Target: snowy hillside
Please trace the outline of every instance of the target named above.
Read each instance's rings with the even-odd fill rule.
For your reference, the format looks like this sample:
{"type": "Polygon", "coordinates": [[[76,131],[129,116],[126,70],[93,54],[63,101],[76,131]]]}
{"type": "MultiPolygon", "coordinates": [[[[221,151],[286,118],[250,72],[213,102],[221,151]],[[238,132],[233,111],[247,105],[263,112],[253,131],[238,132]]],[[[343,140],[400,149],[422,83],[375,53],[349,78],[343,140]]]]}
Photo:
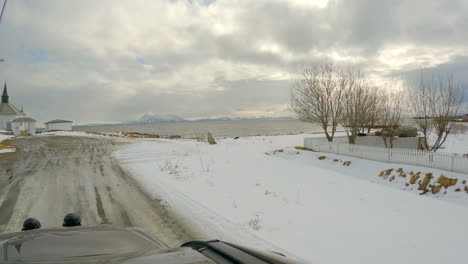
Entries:
{"type": "Polygon", "coordinates": [[[465,227],[468,222],[468,194],[463,190],[462,181],[468,179],[468,175],[405,165],[389,164],[295,149],[294,146],[302,146],[305,135],[257,137],[221,140],[217,146],[189,141],[148,141],[126,146],[114,154],[146,189],[150,193],[163,199],[168,207],[189,219],[206,236],[269,249],[278,250],[297,256],[313,263],[424,263],[462,262],[467,259],[468,231],[465,227]],[[425,175],[432,172],[436,179],[442,175],[458,179],[457,186],[451,186],[436,194],[428,193],[421,195],[417,185],[405,186],[411,177],[402,178],[397,171],[425,175]],[[389,169],[393,169],[388,177],[378,176],[389,169]],[[342,165],[350,160],[349,166],[342,165]],[[462,189],[456,193],[456,187],[462,189]]]}

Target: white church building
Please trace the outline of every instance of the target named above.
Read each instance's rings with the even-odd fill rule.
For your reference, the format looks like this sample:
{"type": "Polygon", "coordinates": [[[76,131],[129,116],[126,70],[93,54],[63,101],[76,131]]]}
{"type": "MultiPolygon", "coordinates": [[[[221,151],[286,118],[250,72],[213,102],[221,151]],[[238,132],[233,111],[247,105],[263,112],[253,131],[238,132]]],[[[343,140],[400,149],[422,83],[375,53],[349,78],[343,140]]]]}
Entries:
{"type": "Polygon", "coordinates": [[[36,120],[29,117],[21,110],[9,103],[9,98],[6,83],[5,83],[3,91],[1,98],[0,109],[0,130],[8,131],[12,131],[15,135],[24,134],[35,134],[36,130],[36,120]]]}

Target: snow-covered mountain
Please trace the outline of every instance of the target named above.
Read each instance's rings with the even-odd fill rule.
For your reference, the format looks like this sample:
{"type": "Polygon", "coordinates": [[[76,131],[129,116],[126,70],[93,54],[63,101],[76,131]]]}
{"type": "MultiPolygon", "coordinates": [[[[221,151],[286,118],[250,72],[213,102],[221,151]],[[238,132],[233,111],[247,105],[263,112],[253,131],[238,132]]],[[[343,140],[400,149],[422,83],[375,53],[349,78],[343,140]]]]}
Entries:
{"type": "Polygon", "coordinates": [[[145,114],[136,120],[133,120],[121,123],[113,124],[86,124],[74,126],[77,127],[99,126],[122,125],[126,125],[149,124],[169,123],[182,122],[200,122],[221,121],[227,121],[250,120],[267,120],[290,119],[297,119],[294,117],[255,117],[251,118],[243,117],[231,117],[209,118],[204,118],[192,120],[187,120],[179,116],[171,114],[166,115],[152,114],[145,114]]]}
{"type": "Polygon", "coordinates": [[[125,123],[128,124],[149,124],[166,123],[180,122],[184,122],[188,121],[176,115],[168,115],[148,114],[144,114],[143,116],[138,119],[134,121],[130,121],[125,123]]]}

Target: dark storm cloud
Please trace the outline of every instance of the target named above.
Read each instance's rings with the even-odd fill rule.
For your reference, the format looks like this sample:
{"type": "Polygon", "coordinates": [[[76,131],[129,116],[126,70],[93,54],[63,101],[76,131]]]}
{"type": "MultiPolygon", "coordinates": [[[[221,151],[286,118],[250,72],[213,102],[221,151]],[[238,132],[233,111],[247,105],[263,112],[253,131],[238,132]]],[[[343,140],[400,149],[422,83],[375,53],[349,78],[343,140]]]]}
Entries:
{"type": "Polygon", "coordinates": [[[468,51],[468,2],[461,1],[418,0],[414,1],[354,0],[331,0],[323,8],[321,0],[263,0],[257,1],[237,0],[149,1],[143,0],[101,1],[17,0],[8,2],[6,15],[0,26],[0,56],[8,60],[0,65],[0,80],[8,80],[13,101],[25,108],[30,115],[42,121],[59,117],[84,122],[122,121],[136,118],[145,113],[177,114],[187,118],[232,115],[291,115],[288,109],[290,82],[302,67],[319,59],[330,58],[341,63],[359,66],[377,78],[399,78],[408,73],[425,67],[453,73],[465,81],[468,51]]]}

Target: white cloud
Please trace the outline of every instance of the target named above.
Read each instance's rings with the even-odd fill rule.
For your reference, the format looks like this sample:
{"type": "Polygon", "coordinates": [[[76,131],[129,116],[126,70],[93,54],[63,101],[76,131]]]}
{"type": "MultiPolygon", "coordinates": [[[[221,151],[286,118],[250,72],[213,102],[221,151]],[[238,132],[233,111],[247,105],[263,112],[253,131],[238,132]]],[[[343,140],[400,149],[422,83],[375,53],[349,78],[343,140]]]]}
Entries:
{"type": "MultiPolygon", "coordinates": [[[[6,15],[0,26],[1,45],[0,54],[8,60],[0,65],[0,74],[11,83],[11,93],[16,95],[13,99],[40,118],[52,119],[59,110],[80,122],[126,120],[147,112],[165,112],[184,116],[255,115],[289,115],[291,111],[278,105],[289,105],[289,85],[301,68],[318,59],[330,58],[340,63],[359,66],[368,71],[374,79],[384,82],[403,72],[425,67],[439,67],[453,63],[458,57],[467,55],[468,33],[468,3],[461,1],[394,1],[372,0],[355,1],[341,0],[217,0],[207,5],[203,0],[159,0],[79,1],[50,0],[32,1],[18,0],[9,2],[6,15]],[[43,105],[52,99],[63,103],[43,105]],[[36,58],[37,50],[42,57],[36,58]],[[129,98],[139,103],[128,102],[129,98]]],[[[468,63],[463,61],[456,64],[459,69],[468,63]]]]}

